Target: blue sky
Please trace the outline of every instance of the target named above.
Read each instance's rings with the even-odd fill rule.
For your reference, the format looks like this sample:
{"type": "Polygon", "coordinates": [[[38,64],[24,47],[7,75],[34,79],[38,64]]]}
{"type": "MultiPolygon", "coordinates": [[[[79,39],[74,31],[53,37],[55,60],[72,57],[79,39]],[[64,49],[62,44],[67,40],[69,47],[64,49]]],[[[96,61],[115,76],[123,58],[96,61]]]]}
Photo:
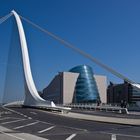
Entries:
{"type": "MultiPolygon", "coordinates": [[[[5,0],[0,0],[0,17],[1,17],[7,14],[13,9],[14,9],[21,15],[29,19],[44,28],[54,33],[64,39],[68,41],[77,47],[93,56],[98,59],[102,62],[128,77],[129,78],[137,82],[140,82],[140,66],[139,64],[140,56],[140,1],[138,0],[68,0],[5,0]]],[[[107,76],[109,81],[118,82],[121,81],[108,72],[76,53],[69,49],[64,47],[64,46],[43,33],[37,30],[27,23],[23,22],[25,30],[28,43],[33,74],[36,85],[39,90],[43,89],[49,82],[53,77],[56,74],[60,71],[67,71],[71,68],[77,65],[83,64],[87,64],[91,66],[95,74],[102,74],[107,76]]],[[[10,43],[11,29],[11,18],[5,23],[0,26],[0,79],[0,86],[2,90],[3,84],[5,71],[4,67],[4,63],[6,63],[8,52],[8,47],[10,43]]]]}

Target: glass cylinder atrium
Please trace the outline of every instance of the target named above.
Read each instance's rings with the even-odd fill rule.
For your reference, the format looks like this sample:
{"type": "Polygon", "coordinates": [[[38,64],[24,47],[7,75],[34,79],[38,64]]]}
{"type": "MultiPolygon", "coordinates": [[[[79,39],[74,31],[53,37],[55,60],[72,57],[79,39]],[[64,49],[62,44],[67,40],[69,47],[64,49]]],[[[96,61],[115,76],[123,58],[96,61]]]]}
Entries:
{"type": "Polygon", "coordinates": [[[79,76],[76,83],[75,92],[73,99],[73,102],[76,103],[81,103],[96,102],[100,101],[99,93],[97,87],[96,82],[94,77],[93,72],[91,67],[86,65],[79,65],[81,66],[77,66],[71,69],[70,72],[77,73],[79,73],[79,76]]]}

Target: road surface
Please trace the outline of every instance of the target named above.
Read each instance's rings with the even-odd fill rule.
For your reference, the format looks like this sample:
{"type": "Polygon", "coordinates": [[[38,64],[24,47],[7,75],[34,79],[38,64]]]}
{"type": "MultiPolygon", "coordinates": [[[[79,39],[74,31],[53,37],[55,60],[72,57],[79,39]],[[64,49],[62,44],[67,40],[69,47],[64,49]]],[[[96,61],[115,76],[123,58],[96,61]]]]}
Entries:
{"type": "Polygon", "coordinates": [[[29,108],[8,108],[0,107],[0,140],[43,140],[47,139],[52,140],[126,140],[124,139],[131,140],[140,140],[140,127],[138,126],[124,125],[105,123],[91,121],[81,120],[70,118],[64,117],[55,113],[46,112],[46,111],[29,108]]]}

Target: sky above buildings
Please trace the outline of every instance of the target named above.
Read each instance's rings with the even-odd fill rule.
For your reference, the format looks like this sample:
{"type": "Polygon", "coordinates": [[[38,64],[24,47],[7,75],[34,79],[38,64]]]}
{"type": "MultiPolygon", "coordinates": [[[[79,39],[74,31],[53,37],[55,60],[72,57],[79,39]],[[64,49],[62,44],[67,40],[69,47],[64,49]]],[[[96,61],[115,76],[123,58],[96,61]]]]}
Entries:
{"type": "MultiPolygon", "coordinates": [[[[73,44],[75,46],[88,53],[107,65],[131,79],[137,82],[140,82],[140,68],[139,64],[140,56],[140,1],[138,0],[67,0],[0,0],[0,18],[7,14],[13,9],[17,11],[21,15],[29,19],[35,23],[73,44]]],[[[121,82],[120,80],[108,72],[104,70],[100,67],[83,57],[69,49],[64,47],[63,45],[47,36],[46,34],[42,33],[30,25],[23,21],[23,23],[27,39],[29,50],[32,70],[34,79],[38,90],[42,90],[51,80],[56,73],[63,71],[67,71],[76,65],[87,64],[91,66],[95,74],[99,74],[106,75],[109,81],[117,82],[121,82]]],[[[12,32],[13,24],[12,25],[13,20],[11,17],[7,22],[0,25],[0,84],[1,92],[2,94],[5,79],[6,67],[7,60],[12,32]]]]}

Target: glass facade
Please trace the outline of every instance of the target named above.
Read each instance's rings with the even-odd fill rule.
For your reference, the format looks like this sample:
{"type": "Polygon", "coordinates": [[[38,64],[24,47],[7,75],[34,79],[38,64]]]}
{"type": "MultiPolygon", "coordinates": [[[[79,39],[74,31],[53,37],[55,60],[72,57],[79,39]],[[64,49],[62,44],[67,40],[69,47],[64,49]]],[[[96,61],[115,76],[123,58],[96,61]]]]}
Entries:
{"type": "Polygon", "coordinates": [[[140,101],[140,88],[139,90],[136,86],[135,88],[133,85],[130,87],[129,88],[129,92],[131,100],[131,103],[137,103],[135,102],[140,101]]]}
{"type": "Polygon", "coordinates": [[[100,101],[99,93],[97,87],[95,79],[93,75],[93,72],[91,67],[86,65],[80,65],[82,66],[77,66],[71,69],[70,72],[77,73],[79,73],[79,76],[76,83],[75,92],[73,99],[73,102],[77,103],[81,103],[94,102],[100,101]]]}

